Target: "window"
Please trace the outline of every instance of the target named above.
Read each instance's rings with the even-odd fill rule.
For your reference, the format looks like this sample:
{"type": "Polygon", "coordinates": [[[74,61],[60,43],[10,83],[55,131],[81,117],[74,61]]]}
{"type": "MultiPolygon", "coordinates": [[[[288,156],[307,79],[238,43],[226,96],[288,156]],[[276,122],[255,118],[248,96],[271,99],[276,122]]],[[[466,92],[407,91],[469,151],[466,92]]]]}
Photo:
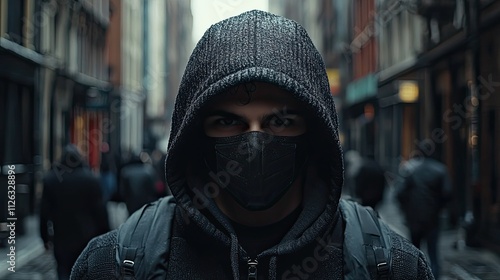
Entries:
{"type": "Polygon", "coordinates": [[[24,40],[23,42],[24,46],[31,49],[35,49],[34,38],[37,31],[35,28],[36,26],[34,22],[35,6],[34,0],[26,0],[25,3],[25,17],[23,21],[22,20],[23,26],[23,34],[24,40]]]}
{"type": "Polygon", "coordinates": [[[0,81],[0,91],[3,92],[1,100],[5,107],[3,111],[4,115],[9,117],[7,122],[7,118],[3,118],[4,122],[1,123],[1,127],[8,131],[8,137],[2,140],[0,148],[1,148],[0,156],[3,163],[27,163],[32,160],[33,150],[33,112],[33,88],[5,81],[0,81]]]}
{"type": "Polygon", "coordinates": [[[24,8],[24,1],[14,0],[8,0],[7,9],[8,9],[7,26],[7,33],[10,40],[19,44],[23,43],[22,42],[23,34],[23,27],[22,22],[23,24],[24,8]]]}
{"type": "Polygon", "coordinates": [[[0,36],[4,37],[7,31],[7,12],[8,2],[4,0],[0,1],[0,36]]]}

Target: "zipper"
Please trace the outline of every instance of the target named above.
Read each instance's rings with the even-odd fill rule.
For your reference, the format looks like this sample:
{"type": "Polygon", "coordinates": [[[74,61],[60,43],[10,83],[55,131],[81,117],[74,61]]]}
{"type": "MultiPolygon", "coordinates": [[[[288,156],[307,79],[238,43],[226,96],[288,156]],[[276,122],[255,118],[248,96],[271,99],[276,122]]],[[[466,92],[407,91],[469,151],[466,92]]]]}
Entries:
{"type": "Polygon", "coordinates": [[[257,259],[253,260],[250,258],[248,258],[248,280],[257,280],[257,267],[258,263],[257,259]]]}

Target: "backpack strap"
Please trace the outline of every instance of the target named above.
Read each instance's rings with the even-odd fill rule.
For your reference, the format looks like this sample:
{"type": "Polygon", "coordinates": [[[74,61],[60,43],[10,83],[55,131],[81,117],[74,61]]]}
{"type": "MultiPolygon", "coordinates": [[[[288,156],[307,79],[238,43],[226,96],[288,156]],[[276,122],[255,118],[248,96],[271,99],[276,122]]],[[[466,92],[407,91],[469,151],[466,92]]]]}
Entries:
{"type": "Polygon", "coordinates": [[[134,279],[145,279],[156,278],[166,279],[167,260],[170,244],[171,232],[172,224],[175,211],[175,199],[171,196],[167,196],[156,201],[145,205],[140,209],[132,214],[125,223],[118,228],[116,258],[119,268],[119,279],[129,280],[134,279]]]}
{"type": "Polygon", "coordinates": [[[341,200],[340,207],[346,222],[346,226],[344,244],[344,257],[346,264],[346,278],[359,279],[373,279],[384,280],[388,279],[391,273],[390,268],[390,262],[391,258],[389,248],[390,242],[388,234],[384,231],[379,222],[378,216],[372,208],[362,206],[355,202],[350,200],[341,200]],[[362,244],[359,240],[363,240],[362,244]]]}
{"type": "Polygon", "coordinates": [[[373,279],[387,280],[389,275],[389,268],[388,257],[386,254],[387,250],[385,250],[387,247],[383,238],[378,217],[374,210],[368,207],[363,207],[357,203],[356,210],[363,234],[363,242],[365,246],[368,263],[368,267],[370,270],[372,276],[377,276],[373,279]]]}

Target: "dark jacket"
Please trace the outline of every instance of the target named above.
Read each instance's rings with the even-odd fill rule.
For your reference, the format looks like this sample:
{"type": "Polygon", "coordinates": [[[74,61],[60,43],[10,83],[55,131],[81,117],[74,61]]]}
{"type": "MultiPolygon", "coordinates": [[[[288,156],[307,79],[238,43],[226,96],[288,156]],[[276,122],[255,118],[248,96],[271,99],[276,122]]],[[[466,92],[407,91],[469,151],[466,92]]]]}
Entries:
{"type": "Polygon", "coordinates": [[[447,168],[444,164],[431,158],[423,158],[419,159],[411,159],[405,165],[405,175],[398,191],[397,197],[411,232],[426,232],[437,228],[439,224],[439,213],[451,198],[451,186],[447,168]]]}
{"type": "Polygon", "coordinates": [[[40,233],[44,242],[53,241],[55,254],[61,251],[67,256],[72,254],[75,260],[86,245],[94,237],[109,231],[107,211],[103,202],[99,179],[90,170],[74,147],[69,146],[65,150],[60,160],[54,164],[43,180],[44,185],[41,204],[40,221],[40,233]],[[53,239],[49,236],[47,222],[52,221],[53,227],[53,239]]]}
{"type": "Polygon", "coordinates": [[[359,198],[362,205],[369,206],[375,208],[383,199],[386,181],[385,178],[384,170],[374,159],[370,158],[364,158],[361,165],[359,170],[354,179],[355,183],[355,195],[359,198]]]}
{"type": "MultiPolygon", "coordinates": [[[[318,251],[318,245],[333,230],[343,228],[343,219],[338,210],[343,178],[342,154],[338,134],[337,117],[322,58],[301,26],[293,21],[261,11],[251,11],[228,19],[212,26],[198,43],[188,63],[176,101],[166,161],[166,179],[177,204],[168,259],[168,279],[247,279],[249,270],[247,253],[241,247],[235,229],[210,198],[203,206],[195,198],[191,189],[201,183],[198,166],[202,161],[199,148],[202,137],[201,119],[204,106],[215,96],[234,86],[247,82],[262,81],[277,85],[292,93],[298,100],[302,101],[311,119],[308,123],[308,133],[314,135],[308,172],[305,178],[302,211],[294,223],[278,244],[257,255],[259,279],[312,279],[342,279],[344,270],[342,240],[329,240],[325,251],[318,251]]],[[[113,263],[115,255],[113,250],[116,245],[116,231],[93,240],[73,268],[72,279],[106,279],[116,275],[116,267],[113,263]]],[[[398,269],[394,272],[401,279],[432,279],[429,269],[421,252],[397,235],[393,234],[393,259],[398,269]]]]}
{"type": "Polygon", "coordinates": [[[147,203],[158,199],[159,195],[156,189],[157,174],[154,168],[151,164],[144,163],[140,161],[136,161],[127,164],[120,170],[120,193],[127,207],[129,214],[131,214],[147,203]]]}

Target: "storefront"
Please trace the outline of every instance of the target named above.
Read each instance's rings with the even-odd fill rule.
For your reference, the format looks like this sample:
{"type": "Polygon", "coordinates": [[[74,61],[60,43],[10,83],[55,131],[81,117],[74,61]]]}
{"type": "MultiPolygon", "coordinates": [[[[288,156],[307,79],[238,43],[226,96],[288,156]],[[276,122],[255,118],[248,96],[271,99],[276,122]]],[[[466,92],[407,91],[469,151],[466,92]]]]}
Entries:
{"type": "Polygon", "coordinates": [[[422,78],[418,74],[419,72],[412,73],[390,77],[379,82],[377,96],[378,110],[379,112],[377,120],[378,126],[377,134],[376,151],[380,163],[390,172],[394,172],[396,177],[401,162],[407,160],[414,155],[419,141],[419,129],[420,125],[419,110],[420,95],[423,82],[422,78]]]}
{"type": "Polygon", "coordinates": [[[471,188],[471,163],[469,126],[470,118],[466,112],[467,101],[467,97],[470,93],[466,76],[468,64],[466,66],[466,53],[463,51],[458,51],[444,56],[432,63],[433,66],[428,68],[429,74],[430,92],[428,105],[434,112],[432,117],[433,127],[442,130],[442,140],[435,144],[439,158],[448,168],[452,184],[454,197],[448,206],[449,221],[454,227],[464,223],[464,217],[473,211],[473,188],[471,188]]]}
{"type": "Polygon", "coordinates": [[[374,154],[375,136],[376,125],[375,120],[377,112],[376,111],[377,76],[372,73],[350,83],[346,88],[345,107],[343,117],[343,122],[345,126],[344,131],[347,141],[344,145],[346,150],[355,150],[364,156],[374,154]]]}
{"type": "Polygon", "coordinates": [[[483,31],[480,38],[481,54],[480,60],[481,70],[479,79],[480,87],[477,97],[479,108],[477,115],[480,124],[478,135],[479,154],[478,187],[480,190],[479,198],[480,204],[480,238],[485,241],[485,245],[500,252],[500,93],[500,40],[497,35],[500,31],[500,23],[496,23],[483,31]]]}
{"type": "Polygon", "coordinates": [[[16,209],[15,214],[19,227],[16,226],[16,232],[21,235],[24,230],[22,219],[34,211],[34,180],[35,140],[35,126],[36,82],[37,64],[13,53],[0,49],[0,60],[3,65],[9,65],[9,67],[0,67],[0,129],[3,135],[0,139],[0,184],[5,187],[5,192],[0,193],[0,233],[6,230],[7,206],[7,178],[8,166],[15,166],[15,173],[16,209]]]}
{"type": "Polygon", "coordinates": [[[95,171],[99,170],[101,159],[101,147],[103,142],[109,142],[109,134],[113,128],[110,126],[109,105],[109,91],[92,87],[85,87],[80,85],[76,85],[72,104],[70,127],[70,142],[76,145],[81,149],[91,168],[95,171]]]}

